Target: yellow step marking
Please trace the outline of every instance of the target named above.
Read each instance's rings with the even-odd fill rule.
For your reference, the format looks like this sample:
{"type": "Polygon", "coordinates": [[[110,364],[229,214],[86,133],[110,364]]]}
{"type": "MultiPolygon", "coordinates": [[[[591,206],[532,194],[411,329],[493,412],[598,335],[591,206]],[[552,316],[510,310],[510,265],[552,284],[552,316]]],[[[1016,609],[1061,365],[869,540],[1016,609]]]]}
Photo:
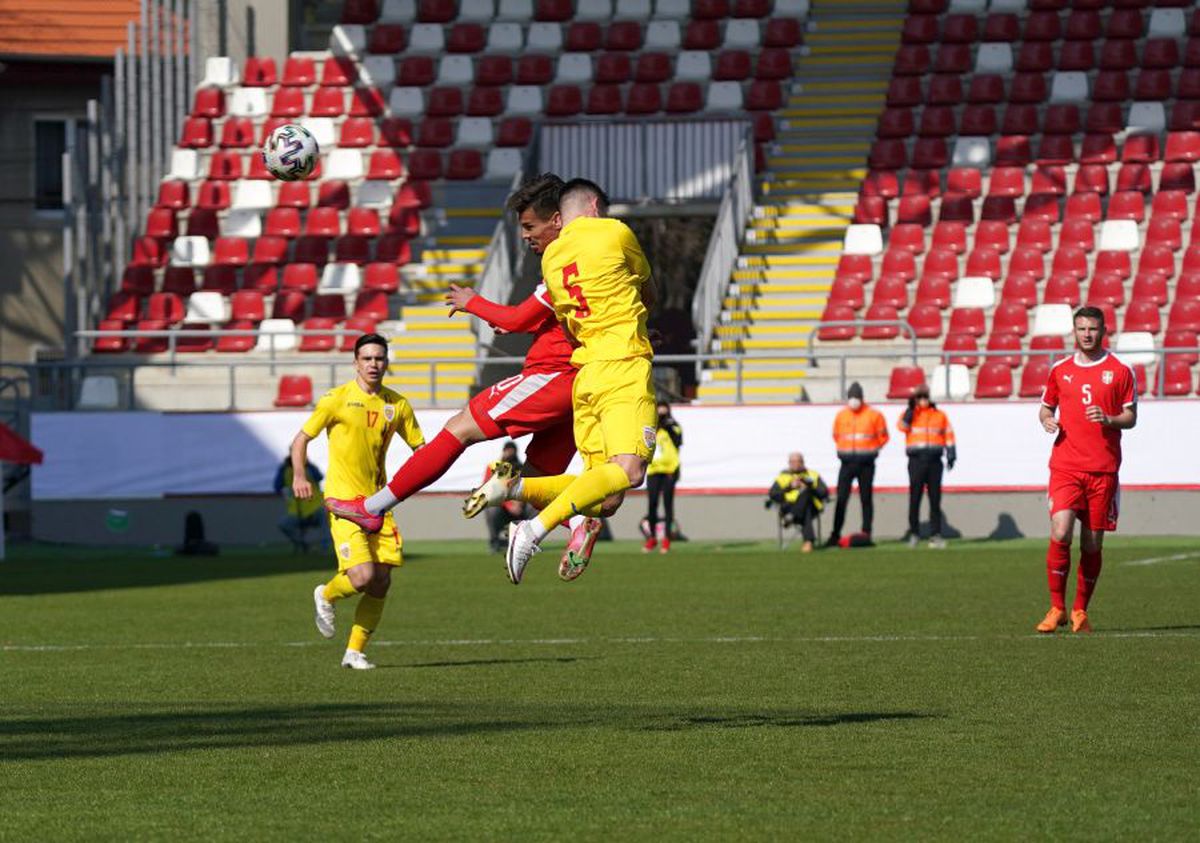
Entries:
{"type": "MultiPolygon", "coordinates": [[[[786,380],[807,377],[808,373],[805,369],[752,370],[743,368],[742,375],[742,380],[786,380]]],[[[711,371],[711,381],[736,381],[739,373],[734,369],[716,369],[711,371]]]]}
{"type": "MultiPolygon", "coordinates": [[[[398,363],[393,361],[389,366],[389,374],[385,380],[397,375],[404,376],[425,373],[427,382],[431,364],[411,363],[398,363]]],[[[436,373],[439,379],[446,373],[473,373],[476,367],[471,363],[441,362],[437,364],[436,373]]]]}

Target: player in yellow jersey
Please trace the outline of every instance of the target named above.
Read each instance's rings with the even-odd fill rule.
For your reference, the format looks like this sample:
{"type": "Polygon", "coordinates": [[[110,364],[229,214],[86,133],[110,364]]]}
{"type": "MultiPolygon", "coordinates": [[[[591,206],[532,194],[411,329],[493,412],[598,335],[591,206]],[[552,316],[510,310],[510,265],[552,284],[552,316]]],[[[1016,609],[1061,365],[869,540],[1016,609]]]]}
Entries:
{"type": "MultiPolygon", "coordinates": [[[[367,334],[356,340],[354,352],[356,378],[326,393],[291,444],[291,457],[294,470],[293,493],[302,501],[315,494],[303,469],[307,458],[308,443],[325,431],[329,440],[329,458],[325,494],[345,498],[371,493],[386,480],[385,457],[393,436],[400,436],[414,451],[425,443],[409,402],[402,395],[381,385],[388,363],[387,341],[379,334],[367,334]]],[[[380,620],[391,581],[392,568],[402,564],[402,539],[390,512],[379,532],[370,535],[350,521],[330,516],[330,526],[338,567],[337,575],[314,590],[315,621],[320,635],[331,639],[334,634],[334,602],[361,593],[342,666],[357,669],[374,668],[362,652],[380,620]]]]}
{"type": "Polygon", "coordinates": [[[606,513],[626,490],[641,485],[656,442],[656,413],[651,371],[652,350],[647,331],[648,310],[653,303],[650,267],[633,232],[621,221],[605,217],[609,201],[600,187],[582,178],[565,183],[558,202],[563,229],[542,255],[542,275],[558,318],[579,344],[571,358],[578,370],[573,390],[574,438],[585,468],[582,474],[518,479],[502,492],[505,497],[523,500],[542,509],[537,517],[511,526],[506,561],[508,577],[518,585],[530,556],[538,551],[541,540],[559,523],[575,514],[599,515],[601,504],[610,498],[606,513]]]}

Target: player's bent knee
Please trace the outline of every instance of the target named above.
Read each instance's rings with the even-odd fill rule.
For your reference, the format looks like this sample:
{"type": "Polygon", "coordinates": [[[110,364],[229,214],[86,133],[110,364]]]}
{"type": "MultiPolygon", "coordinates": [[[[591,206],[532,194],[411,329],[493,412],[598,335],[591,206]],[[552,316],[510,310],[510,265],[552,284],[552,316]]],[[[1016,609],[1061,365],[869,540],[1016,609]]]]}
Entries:
{"type": "Polygon", "coordinates": [[[362,592],[371,584],[375,576],[375,570],[376,566],[371,561],[353,566],[346,571],[346,575],[356,590],[362,592]]]}
{"type": "Polygon", "coordinates": [[[474,443],[483,441],[487,439],[468,409],[464,407],[447,421],[445,428],[462,443],[474,443]]]}

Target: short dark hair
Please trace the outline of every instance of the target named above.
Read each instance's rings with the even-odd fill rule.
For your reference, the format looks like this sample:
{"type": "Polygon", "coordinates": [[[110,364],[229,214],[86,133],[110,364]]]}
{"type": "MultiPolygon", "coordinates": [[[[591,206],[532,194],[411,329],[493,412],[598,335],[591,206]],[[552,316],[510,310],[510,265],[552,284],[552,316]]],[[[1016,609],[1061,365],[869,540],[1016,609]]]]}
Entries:
{"type": "Polygon", "coordinates": [[[506,207],[518,216],[531,207],[540,219],[546,220],[558,211],[559,198],[564,182],[558,175],[551,173],[537,174],[524,181],[518,189],[507,200],[506,207]]]}
{"type": "Polygon", "coordinates": [[[610,203],[607,195],[603,189],[593,181],[582,178],[574,178],[564,184],[560,192],[559,199],[560,203],[570,195],[575,194],[594,196],[597,200],[598,210],[602,213],[607,212],[610,203]]]}
{"type": "Polygon", "coordinates": [[[1106,330],[1105,316],[1103,310],[1094,306],[1083,306],[1076,309],[1073,314],[1072,322],[1080,318],[1090,318],[1098,321],[1101,328],[1106,330]]]}
{"type": "Polygon", "coordinates": [[[388,341],[381,335],[377,333],[366,333],[358,338],[355,342],[354,347],[354,357],[357,358],[359,354],[359,350],[364,346],[372,344],[378,344],[383,346],[386,354],[388,349],[388,341]]]}

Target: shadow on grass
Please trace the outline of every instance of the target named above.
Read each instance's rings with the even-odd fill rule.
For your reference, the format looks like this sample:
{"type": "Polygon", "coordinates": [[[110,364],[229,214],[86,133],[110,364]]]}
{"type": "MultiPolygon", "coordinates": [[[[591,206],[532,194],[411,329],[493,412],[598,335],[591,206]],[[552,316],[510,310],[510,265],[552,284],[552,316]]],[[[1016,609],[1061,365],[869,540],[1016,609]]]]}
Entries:
{"type": "Polygon", "coordinates": [[[374,704],[332,704],[264,707],[188,706],[175,709],[127,705],[123,714],[81,714],[62,717],[22,716],[9,709],[0,718],[0,767],[7,761],[171,754],[187,751],[302,746],[407,738],[452,738],[495,733],[515,733],[597,728],[624,731],[677,731],[714,728],[809,727],[851,726],[878,722],[923,719],[934,715],[917,712],[821,712],[720,709],[681,710],[661,706],[489,705],[477,703],[426,702],[389,706],[374,704]]]}
{"type": "Polygon", "coordinates": [[[1101,632],[1122,633],[1156,632],[1173,631],[1191,631],[1200,630],[1200,624],[1180,624],[1176,625],[1144,626],[1137,626],[1114,628],[1103,628],[1101,632]]]}
{"type": "Polygon", "coordinates": [[[318,552],[292,555],[285,550],[265,549],[260,553],[244,552],[212,557],[152,556],[148,549],[132,549],[98,555],[94,554],[72,555],[72,550],[64,549],[62,557],[7,563],[3,566],[3,582],[0,586],[0,596],[24,596],[83,592],[253,578],[309,571],[334,572],[336,564],[331,553],[318,552]]]}
{"type": "Polygon", "coordinates": [[[410,664],[386,665],[377,665],[382,669],[446,668],[542,663],[564,664],[587,660],[595,660],[602,657],[596,656],[583,656],[581,657],[541,657],[481,659],[427,662],[410,664]]]}

